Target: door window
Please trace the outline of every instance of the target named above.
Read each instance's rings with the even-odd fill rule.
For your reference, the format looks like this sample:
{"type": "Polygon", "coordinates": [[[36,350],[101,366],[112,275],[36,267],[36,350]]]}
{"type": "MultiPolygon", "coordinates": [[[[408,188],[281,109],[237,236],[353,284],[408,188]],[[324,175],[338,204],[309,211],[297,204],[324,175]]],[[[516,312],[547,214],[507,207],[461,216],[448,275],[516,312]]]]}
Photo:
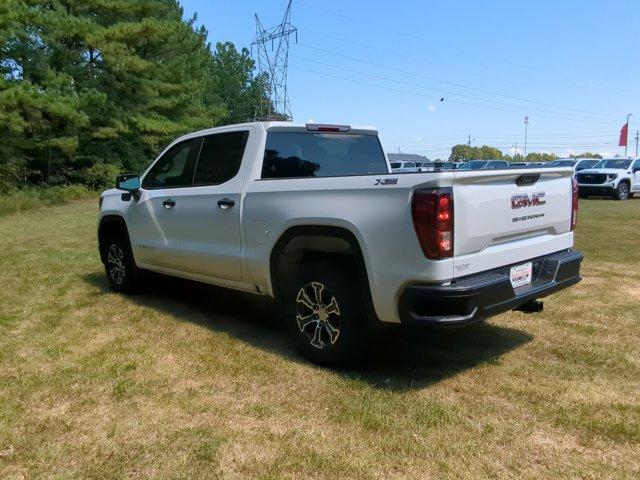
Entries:
{"type": "Polygon", "coordinates": [[[193,176],[193,169],[202,141],[201,137],[176,144],[157,161],[145,177],[142,183],[142,188],[147,189],[152,189],[182,187],[191,185],[193,176]]]}
{"type": "Polygon", "coordinates": [[[194,185],[218,185],[226,182],[235,177],[239,171],[247,141],[249,131],[234,131],[236,132],[221,133],[205,137],[196,168],[194,181],[194,185]]]}

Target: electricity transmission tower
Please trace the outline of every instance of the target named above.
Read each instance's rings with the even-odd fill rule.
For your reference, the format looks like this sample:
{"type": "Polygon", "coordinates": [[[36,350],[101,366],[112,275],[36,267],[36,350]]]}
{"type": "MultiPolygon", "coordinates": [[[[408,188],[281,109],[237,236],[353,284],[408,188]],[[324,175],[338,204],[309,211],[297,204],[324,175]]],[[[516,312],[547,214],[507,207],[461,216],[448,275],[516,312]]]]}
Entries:
{"type": "Polygon", "coordinates": [[[257,52],[257,61],[259,74],[266,80],[269,98],[262,101],[256,108],[255,120],[292,120],[292,114],[287,89],[287,76],[289,45],[290,37],[294,35],[297,44],[297,30],[291,23],[291,8],[292,0],[289,0],[283,19],[279,25],[269,28],[263,26],[257,14],[255,15],[256,25],[256,35],[252,43],[252,54],[255,45],[257,52]]]}

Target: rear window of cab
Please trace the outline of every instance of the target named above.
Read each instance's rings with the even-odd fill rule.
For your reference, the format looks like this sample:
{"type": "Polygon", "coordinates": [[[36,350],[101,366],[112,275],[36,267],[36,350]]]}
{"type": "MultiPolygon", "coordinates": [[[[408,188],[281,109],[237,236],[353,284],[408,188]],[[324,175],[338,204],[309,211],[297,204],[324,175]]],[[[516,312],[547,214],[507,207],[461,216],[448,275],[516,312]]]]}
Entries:
{"type": "Polygon", "coordinates": [[[326,177],[377,174],[385,174],[389,172],[383,151],[377,136],[371,135],[307,132],[268,132],[263,162],[262,179],[291,178],[326,177]]]}

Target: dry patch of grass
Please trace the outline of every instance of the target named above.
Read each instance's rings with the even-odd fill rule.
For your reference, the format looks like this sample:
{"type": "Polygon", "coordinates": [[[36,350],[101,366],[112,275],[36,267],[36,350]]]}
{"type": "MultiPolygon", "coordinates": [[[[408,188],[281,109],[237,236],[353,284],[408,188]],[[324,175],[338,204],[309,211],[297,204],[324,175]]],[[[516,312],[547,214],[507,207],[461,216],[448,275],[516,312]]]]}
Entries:
{"type": "Polygon", "coordinates": [[[0,217],[0,280],[4,288],[0,290],[0,478],[428,478],[637,478],[640,474],[640,367],[638,286],[640,282],[640,200],[623,202],[583,200],[577,244],[586,254],[583,283],[548,299],[544,313],[534,316],[513,312],[453,335],[410,338],[391,332],[381,339],[368,365],[352,370],[326,370],[302,361],[290,348],[276,309],[262,299],[169,278],[156,278],[146,293],[128,298],[109,291],[97,256],[95,234],[96,202],[83,202],[0,217]]]}

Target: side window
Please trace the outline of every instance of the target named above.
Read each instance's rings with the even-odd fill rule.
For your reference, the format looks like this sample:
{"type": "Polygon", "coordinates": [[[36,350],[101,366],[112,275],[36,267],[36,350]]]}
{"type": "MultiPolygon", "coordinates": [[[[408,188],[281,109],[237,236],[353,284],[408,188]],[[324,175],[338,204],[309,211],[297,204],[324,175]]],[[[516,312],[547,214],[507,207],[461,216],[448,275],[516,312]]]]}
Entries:
{"type": "Polygon", "coordinates": [[[636,161],[633,167],[633,171],[634,173],[640,171],[640,160],[636,160],[636,161]]]}
{"type": "Polygon", "coordinates": [[[202,138],[196,138],[179,143],[175,145],[158,160],[145,177],[142,184],[142,188],[149,189],[169,188],[178,187],[190,186],[192,182],[194,164],[201,146],[202,138]]]}
{"type": "Polygon", "coordinates": [[[194,181],[194,185],[216,185],[224,183],[236,176],[239,170],[246,145],[249,132],[247,131],[232,132],[216,134],[205,137],[196,168],[194,181]]]}

